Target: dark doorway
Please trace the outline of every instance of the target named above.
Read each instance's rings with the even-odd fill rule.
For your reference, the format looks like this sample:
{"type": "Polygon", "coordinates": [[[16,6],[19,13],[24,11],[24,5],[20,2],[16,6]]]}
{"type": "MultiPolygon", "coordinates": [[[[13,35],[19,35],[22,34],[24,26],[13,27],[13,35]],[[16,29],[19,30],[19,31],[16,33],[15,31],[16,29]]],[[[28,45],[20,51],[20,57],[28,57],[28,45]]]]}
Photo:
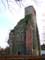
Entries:
{"type": "Polygon", "coordinates": [[[22,52],[18,51],[18,55],[22,54],[20,53],[22,52]]]}

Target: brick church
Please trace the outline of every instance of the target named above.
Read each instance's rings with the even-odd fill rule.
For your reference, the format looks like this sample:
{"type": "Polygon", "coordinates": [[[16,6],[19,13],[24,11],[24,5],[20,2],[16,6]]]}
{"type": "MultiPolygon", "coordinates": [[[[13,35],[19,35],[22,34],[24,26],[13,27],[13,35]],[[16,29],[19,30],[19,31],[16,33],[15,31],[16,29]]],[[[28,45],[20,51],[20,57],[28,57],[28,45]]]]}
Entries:
{"type": "Polygon", "coordinates": [[[31,55],[35,56],[38,55],[36,56],[40,55],[40,44],[39,37],[37,24],[36,19],[36,12],[34,8],[32,7],[34,6],[28,6],[30,7],[26,7],[25,10],[25,17],[18,22],[16,26],[15,26],[13,30],[10,31],[9,36],[8,42],[10,49],[10,54],[19,55],[31,55]]]}

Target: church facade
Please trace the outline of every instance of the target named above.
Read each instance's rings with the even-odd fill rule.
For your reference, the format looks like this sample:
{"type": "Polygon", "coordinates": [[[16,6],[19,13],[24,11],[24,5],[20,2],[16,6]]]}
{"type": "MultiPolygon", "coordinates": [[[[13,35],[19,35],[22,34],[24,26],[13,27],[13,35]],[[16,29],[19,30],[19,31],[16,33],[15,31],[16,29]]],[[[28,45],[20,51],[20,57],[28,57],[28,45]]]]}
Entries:
{"type": "Polygon", "coordinates": [[[39,35],[37,31],[38,31],[36,19],[36,13],[34,8],[32,7],[34,6],[28,6],[30,7],[26,7],[25,10],[25,17],[19,21],[17,25],[15,26],[13,30],[12,29],[9,35],[9,39],[8,42],[10,49],[10,54],[21,55],[34,55],[34,56],[38,55],[36,56],[40,55],[40,46],[39,35]]]}

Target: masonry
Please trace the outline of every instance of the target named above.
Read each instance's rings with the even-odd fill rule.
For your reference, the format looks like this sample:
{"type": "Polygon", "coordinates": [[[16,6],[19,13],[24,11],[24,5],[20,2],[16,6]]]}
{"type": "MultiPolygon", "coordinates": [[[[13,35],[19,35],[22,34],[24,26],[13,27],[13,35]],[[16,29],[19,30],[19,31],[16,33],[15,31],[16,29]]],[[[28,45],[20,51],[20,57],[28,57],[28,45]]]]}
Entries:
{"type": "Polygon", "coordinates": [[[38,30],[36,20],[36,12],[34,8],[32,7],[34,6],[28,6],[30,7],[26,7],[25,10],[25,17],[18,22],[16,26],[15,26],[13,30],[12,29],[9,35],[9,40],[8,41],[10,49],[10,54],[12,54],[19,55],[17,54],[21,55],[19,54],[24,55],[31,55],[35,56],[38,55],[36,56],[40,55],[40,46],[39,35],[37,31],[38,30]]]}

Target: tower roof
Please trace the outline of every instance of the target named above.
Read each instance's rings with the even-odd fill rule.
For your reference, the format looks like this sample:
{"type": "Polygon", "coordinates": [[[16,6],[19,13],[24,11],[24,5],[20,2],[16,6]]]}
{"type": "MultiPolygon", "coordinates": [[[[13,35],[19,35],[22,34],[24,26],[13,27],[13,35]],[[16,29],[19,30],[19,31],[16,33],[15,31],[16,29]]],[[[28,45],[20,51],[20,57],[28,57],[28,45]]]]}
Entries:
{"type": "Polygon", "coordinates": [[[32,14],[34,13],[36,16],[36,12],[33,6],[29,6],[25,8],[25,15],[32,14]]]}

